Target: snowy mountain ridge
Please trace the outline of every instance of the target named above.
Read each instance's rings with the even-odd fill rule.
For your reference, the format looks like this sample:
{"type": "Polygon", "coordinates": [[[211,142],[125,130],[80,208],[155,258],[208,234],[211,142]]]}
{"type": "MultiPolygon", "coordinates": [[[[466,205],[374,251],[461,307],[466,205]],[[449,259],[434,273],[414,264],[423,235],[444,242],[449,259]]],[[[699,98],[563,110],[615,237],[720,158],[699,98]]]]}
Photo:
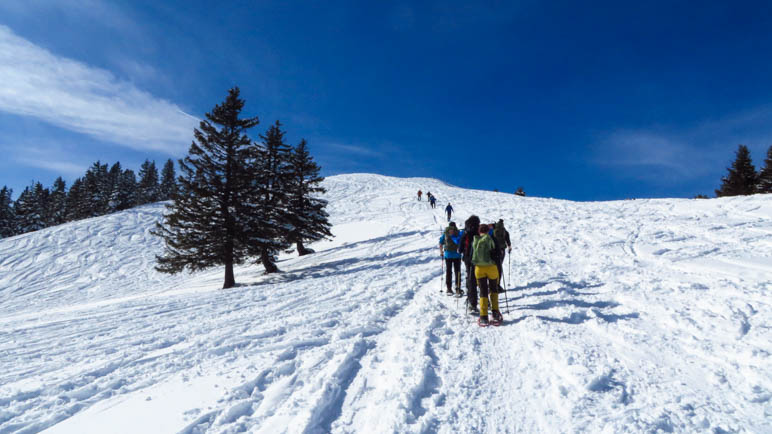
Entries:
{"type": "Polygon", "coordinates": [[[464,189],[426,178],[404,179],[367,174],[329,176],[325,184],[335,239],[310,245],[318,252],[308,256],[284,255],[278,265],[283,273],[263,276],[261,267],[249,263],[235,268],[238,287],[222,291],[222,268],[170,277],[152,270],[163,243],[149,232],[165,211],[159,203],[0,240],[0,432],[213,432],[772,432],[772,307],[772,194],[706,200],[666,199],[581,203],[464,189]],[[446,222],[443,209],[450,201],[458,224],[474,212],[486,223],[503,218],[514,242],[512,256],[505,259],[506,306],[502,296],[505,325],[481,330],[457,299],[440,294],[442,269],[437,243],[446,222]],[[438,197],[437,210],[416,199],[418,189],[438,197]]]}

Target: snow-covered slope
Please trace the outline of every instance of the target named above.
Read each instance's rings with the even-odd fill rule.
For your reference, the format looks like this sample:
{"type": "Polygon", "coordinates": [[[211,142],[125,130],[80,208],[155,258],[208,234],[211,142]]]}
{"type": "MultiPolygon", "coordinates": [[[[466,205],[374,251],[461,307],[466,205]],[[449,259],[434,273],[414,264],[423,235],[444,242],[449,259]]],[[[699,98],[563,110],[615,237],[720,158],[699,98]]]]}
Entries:
{"type": "Polygon", "coordinates": [[[281,274],[265,276],[256,264],[236,268],[237,288],[221,290],[223,269],[173,276],[157,274],[151,266],[162,244],[148,233],[165,209],[158,204],[0,240],[0,433],[33,432],[248,432],[764,432],[772,432],[772,299],[772,195],[704,200],[646,200],[582,203],[459,189],[431,179],[403,179],[359,174],[330,177],[326,182],[336,240],[313,244],[318,253],[300,258],[291,253],[280,261],[281,274]],[[508,293],[504,326],[480,329],[457,299],[440,294],[442,269],[437,247],[445,203],[452,202],[460,222],[474,212],[485,221],[505,219],[515,248],[504,269],[508,293]],[[439,197],[436,211],[415,199],[418,188],[439,197]]]}

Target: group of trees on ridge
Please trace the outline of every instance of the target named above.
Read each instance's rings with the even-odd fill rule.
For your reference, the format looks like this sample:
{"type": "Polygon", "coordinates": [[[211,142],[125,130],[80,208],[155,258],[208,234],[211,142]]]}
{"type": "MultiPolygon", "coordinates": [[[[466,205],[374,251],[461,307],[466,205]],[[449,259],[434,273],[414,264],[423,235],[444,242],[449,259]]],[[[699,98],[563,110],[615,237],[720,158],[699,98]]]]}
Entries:
{"type": "Polygon", "coordinates": [[[727,175],[722,178],[720,188],[714,191],[717,197],[727,196],[748,195],[758,193],[772,193],[772,146],[768,149],[764,167],[758,173],[752,162],[749,149],[744,145],[739,145],[734,162],[728,169],[727,175]]]}
{"type": "Polygon", "coordinates": [[[98,161],[92,164],[83,176],[76,179],[68,189],[62,177],[58,177],[50,188],[44,186],[39,182],[34,182],[25,188],[16,200],[12,201],[12,190],[6,186],[0,189],[0,238],[13,236],[76,220],[99,216],[158,201],[172,199],[177,189],[174,162],[169,158],[162,169],[160,178],[154,161],[145,160],[140,169],[138,178],[132,169],[123,169],[119,161],[111,166],[98,161]]]}
{"type": "Polygon", "coordinates": [[[0,238],[16,235],[75,220],[102,215],[157,201],[170,200],[163,221],[158,223],[152,233],[165,239],[165,251],[157,259],[156,270],[167,273],[177,273],[185,270],[196,271],[218,265],[225,265],[224,289],[235,286],[233,266],[251,259],[262,264],[267,273],[278,271],[275,254],[295,245],[300,256],[314,252],[303,243],[332,237],[326,211],[327,201],[319,197],[326,191],[321,185],[320,167],[313,161],[304,138],[294,147],[287,144],[279,120],[270,126],[257,143],[245,134],[259,123],[258,118],[239,118],[245,102],[239,98],[240,90],[236,87],[231,90],[223,103],[215,106],[194,132],[194,140],[186,157],[178,162],[182,174],[176,178],[174,163],[169,159],[162,171],[160,183],[154,162],[146,161],[141,168],[138,181],[133,171],[122,169],[119,162],[110,167],[97,161],[68,190],[60,176],[49,190],[37,182],[26,188],[14,203],[6,186],[0,192],[0,238]]]}
{"type": "Polygon", "coordinates": [[[262,264],[266,273],[278,271],[275,255],[295,244],[300,255],[313,252],[302,243],[332,237],[326,207],[327,201],[319,197],[325,191],[321,185],[320,169],[309,154],[305,139],[293,148],[287,144],[279,120],[270,126],[257,143],[246,134],[259,123],[258,117],[240,118],[244,104],[238,87],[233,87],[223,102],[215,106],[194,131],[194,140],[186,157],[179,162],[182,174],[178,179],[179,194],[175,195],[162,222],[158,223],[153,233],[165,239],[165,252],[157,258],[157,271],[174,274],[185,270],[195,271],[221,265],[225,266],[224,289],[235,286],[233,266],[250,260],[262,264]]]}

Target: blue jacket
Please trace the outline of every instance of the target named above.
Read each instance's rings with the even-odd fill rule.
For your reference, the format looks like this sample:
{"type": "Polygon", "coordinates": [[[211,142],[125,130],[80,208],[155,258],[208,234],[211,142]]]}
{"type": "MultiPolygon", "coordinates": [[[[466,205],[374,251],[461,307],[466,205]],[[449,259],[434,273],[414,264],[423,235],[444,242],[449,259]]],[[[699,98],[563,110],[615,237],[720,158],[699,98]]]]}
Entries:
{"type": "MultiPolygon", "coordinates": [[[[444,250],[444,258],[449,259],[461,259],[461,254],[456,251],[452,251],[444,250]]],[[[461,235],[460,233],[455,236],[451,236],[452,240],[458,245],[460,243],[461,235]]],[[[445,235],[443,234],[440,238],[439,242],[440,246],[444,246],[445,242],[445,235]]]]}

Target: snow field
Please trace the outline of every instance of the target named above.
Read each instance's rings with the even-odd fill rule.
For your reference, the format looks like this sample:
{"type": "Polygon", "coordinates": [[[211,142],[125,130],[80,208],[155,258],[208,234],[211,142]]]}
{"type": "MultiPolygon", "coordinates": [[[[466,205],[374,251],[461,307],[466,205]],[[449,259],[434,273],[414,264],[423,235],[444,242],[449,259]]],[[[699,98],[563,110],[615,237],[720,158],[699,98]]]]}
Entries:
{"type": "Polygon", "coordinates": [[[314,244],[316,255],[282,255],[281,274],[264,276],[260,267],[248,264],[236,268],[237,288],[221,291],[223,269],[169,277],[153,271],[153,259],[163,245],[148,232],[165,211],[160,203],[0,241],[0,433],[35,432],[311,432],[772,432],[772,341],[770,332],[772,272],[772,198],[761,196],[707,200],[645,200],[581,203],[461,189],[430,179],[403,179],[357,174],[331,177],[326,182],[335,239],[314,244]],[[508,310],[501,294],[505,325],[480,329],[458,299],[440,294],[442,269],[437,244],[446,221],[443,210],[449,200],[457,211],[459,227],[472,212],[488,223],[503,217],[515,247],[505,263],[508,310]],[[418,188],[439,198],[436,211],[415,199],[418,188]]]}

